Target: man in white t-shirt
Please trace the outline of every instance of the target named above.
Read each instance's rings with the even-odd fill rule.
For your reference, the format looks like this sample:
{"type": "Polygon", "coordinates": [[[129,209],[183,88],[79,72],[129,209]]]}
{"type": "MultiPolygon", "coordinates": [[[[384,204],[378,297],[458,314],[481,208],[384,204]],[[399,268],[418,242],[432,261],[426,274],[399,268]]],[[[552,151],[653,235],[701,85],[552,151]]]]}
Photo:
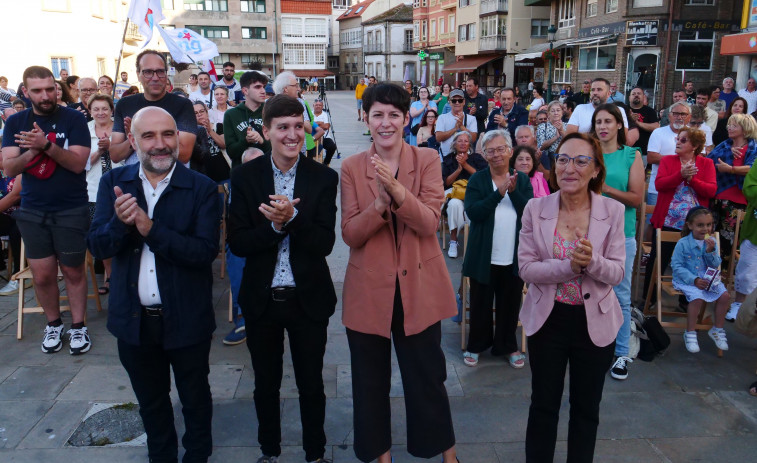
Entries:
{"type": "Polygon", "coordinates": [[[465,131],[471,133],[471,145],[475,147],[475,142],[477,138],[477,129],[478,125],[475,117],[465,113],[464,109],[465,103],[465,94],[461,89],[451,91],[448,101],[451,107],[451,111],[438,117],[435,127],[435,136],[440,145],[442,156],[446,156],[449,152],[451,148],[453,135],[458,132],[465,131]]]}
{"type": "MultiPolygon", "coordinates": [[[[591,82],[590,99],[589,103],[577,105],[568,122],[567,129],[568,133],[576,132],[587,133],[591,130],[591,124],[593,115],[596,108],[603,104],[607,103],[610,92],[610,82],[603,78],[596,78],[591,82]]],[[[627,136],[628,123],[625,111],[621,109],[621,112],[627,136]]]]}
{"type": "Polygon", "coordinates": [[[324,104],[321,98],[315,98],[313,106],[313,110],[314,116],[313,120],[321,129],[325,130],[325,134],[321,140],[326,153],[323,163],[328,166],[337,148],[333,135],[329,113],[323,110],[324,104]]]}
{"type": "Polygon", "coordinates": [[[655,187],[655,182],[661,157],[675,154],[676,140],[678,134],[681,129],[688,124],[691,118],[691,109],[688,103],[684,101],[674,102],[669,111],[670,125],[658,128],[653,131],[650,137],[647,152],[647,161],[652,167],[647,194],[647,205],[655,205],[657,200],[657,191],[655,187]]]}
{"type": "Polygon", "coordinates": [[[197,77],[199,88],[196,92],[189,93],[189,100],[193,103],[200,101],[205,104],[207,108],[212,108],[214,99],[211,79],[209,73],[205,72],[200,72],[197,77]]]}
{"type": "Polygon", "coordinates": [[[747,113],[750,114],[757,110],[757,80],[750,77],[747,82],[747,86],[743,89],[738,92],[738,96],[744,98],[747,102],[747,113]]]}

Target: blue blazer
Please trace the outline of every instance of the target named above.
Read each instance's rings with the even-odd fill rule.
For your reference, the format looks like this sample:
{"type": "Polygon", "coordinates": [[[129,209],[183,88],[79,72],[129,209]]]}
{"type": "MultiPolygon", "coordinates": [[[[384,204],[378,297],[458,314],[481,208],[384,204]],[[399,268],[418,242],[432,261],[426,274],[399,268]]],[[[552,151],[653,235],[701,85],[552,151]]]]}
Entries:
{"type": "Polygon", "coordinates": [[[676,244],[671,261],[674,286],[689,285],[693,285],[696,278],[702,276],[708,267],[716,268],[720,265],[721,261],[717,245],[712,253],[707,253],[705,245],[700,248],[691,234],[689,234],[679,240],[676,244]]]}
{"type": "Polygon", "coordinates": [[[116,168],[102,176],[98,192],[96,211],[88,236],[88,248],[97,259],[113,258],[112,276],[110,286],[107,328],[118,339],[135,346],[140,345],[140,323],[142,312],[137,288],[142,248],[145,242],[155,255],[158,284],[164,309],[164,348],[171,349],[189,346],[209,339],[216,328],[212,300],[213,277],[211,265],[219,253],[220,205],[216,182],[177,163],[169,184],[163,192],[154,208],[152,228],[146,237],[142,237],[134,226],[127,226],[116,217],[114,210],[114,185],[135,196],[140,207],[148,211],[139,173],[140,164],[116,168]]]}

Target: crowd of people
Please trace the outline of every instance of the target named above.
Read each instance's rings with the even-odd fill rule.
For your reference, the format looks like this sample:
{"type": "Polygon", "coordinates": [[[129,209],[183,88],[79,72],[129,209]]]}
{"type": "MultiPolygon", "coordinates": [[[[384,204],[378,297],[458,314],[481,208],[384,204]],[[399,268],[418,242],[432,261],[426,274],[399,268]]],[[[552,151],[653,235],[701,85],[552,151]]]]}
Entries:
{"type": "MultiPolygon", "coordinates": [[[[458,237],[467,222],[470,226],[462,273],[470,282],[470,334],[462,362],[476,368],[483,353],[504,357],[512,368],[531,367],[532,389],[525,448],[528,462],[553,461],[566,368],[571,367],[568,461],[592,461],[605,376],[624,381],[633,356],[630,351],[633,265],[636,252],[637,209],[644,199],[655,207],[650,230],[680,231],[682,240],[647,257],[645,288],[651,284],[653,262],[672,267],[674,287],[681,292],[681,309],[689,314],[683,342],[688,352],[699,352],[695,317],[706,302],[715,302],[714,326],[707,333],[718,349],[728,350],[724,321],[733,321],[746,298],[757,286],[757,170],[751,169],[757,153],[757,85],[753,79],[737,97],[729,77],[720,88],[682,89],[664,112],[651,109],[640,87],[626,97],[602,77],[583,83],[582,92],[548,103],[536,86],[528,109],[520,104],[516,88],[497,89],[489,100],[473,77],[460,90],[443,84],[435,94],[406,80],[403,87],[366,77],[356,88],[358,119],[365,122],[372,142],[368,150],[346,157],[338,174],[327,166],[336,150],[331,122],[320,97],[310,107],[293,72],[281,72],[272,83],[262,71],[246,71],[237,81],[233,63],[223,64],[223,78],[213,84],[207,72],[191,76],[187,89],[170,89],[164,56],[148,49],[138,55],[136,69],[143,93],[132,94],[126,71],[115,84],[109,77],[54,76],[47,67],[29,66],[18,93],[7,89],[8,80],[0,76],[0,101],[4,101],[0,230],[18,243],[23,239],[35,289],[46,318],[41,351],[59,353],[67,339],[70,355],[83,355],[93,347],[85,321],[87,287],[84,262],[87,251],[104,264],[105,276],[100,292],[109,296],[107,329],[117,338],[119,355],[139,403],[151,461],[177,461],[178,446],[169,391],[172,369],[186,424],[184,461],[206,461],[212,452],[212,398],[208,381],[211,340],[215,328],[212,262],[225,251],[235,325],[222,341],[228,345],[247,344],[255,377],[254,404],[258,419],[259,463],[276,463],[281,453],[280,394],[285,334],[288,338],[299,395],[303,446],[307,462],[326,463],[325,400],[322,372],[328,324],[338,301],[326,260],[336,241],[337,191],[341,182],[341,234],[351,251],[341,300],[351,358],[355,455],[361,461],[392,462],[390,391],[393,342],[405,391],[408,453],[458,463],[452,416],[445,387],[446,363],[441,346],[441,322],[458,314],[455,295],[436,234],[443,214],[450,228],[449,258],[459,257],[458,237]],[[706,279],[708,271],[732,256],[740,242],[741,257],[736,268],[734,301],[722,283],[706,279]],[[59,307],[58,267],[62,272],[73,315],[66,340],[59,307]],[[221,213],[227,200],[227,249],[219,250],[221,213]],[[515,336],[519,319],[528,338],[528,359],[515,336]],[[734,235],[738,211],[746,211],[741,237],[734,235]],[[327,152],[322,163],[314,160],[320,146],[327,152]]],[[[14,254],[7,261],[17,271],[21,256],[14,254]]],[[[17,291],[10,282],[0,294],[17,291]]]]}

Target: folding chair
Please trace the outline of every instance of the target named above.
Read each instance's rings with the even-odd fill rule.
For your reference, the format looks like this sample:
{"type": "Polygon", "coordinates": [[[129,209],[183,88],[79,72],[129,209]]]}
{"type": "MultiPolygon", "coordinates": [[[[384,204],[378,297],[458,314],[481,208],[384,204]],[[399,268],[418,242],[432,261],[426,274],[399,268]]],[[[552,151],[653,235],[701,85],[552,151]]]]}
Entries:
{"type": "MultiPolygon", "coordinates": [[[[25,300],[26,280],[33,282],[32,272],[25,255],[25,245],[22,239],[20,253],[20,270],[12,276],[12,280],[18,281],[18,309],[17,339],[21,341],[23,333],[23,315],[31,313],[44,313],[43,308],[39,306],[28,307],[25,300]]],[[[95,300],[97,311],[101,313],[102,307],[94,267],[94,258],[87,250],[85,261],[85,265],[90,277],[92,292],[88,292],[87,299],[91,299],[95,300]]],[[[66,311],[70,311],[70,306],[60,306],[61,312],[66,311]]],[[[68,296],[61,296],[59,300],[63,301],[68,300],[68,296]]],[[[59,267],[58,270],[58,276],[59,280],[63,276],[59,267]]],[[[85,321],[86,319],[86,310],[85,312],[85,321]]]]}
{"type": "MultiPolygon", "coordinates": [[[[470,309],[469,299],[470,285],[470,281],[469,277],[462,276],[462,286],[461,297],[463,309],[462,313],[461,330],[461,350],[465,351],[467,344],[467,328],[470,323],[469,315],[470,309]]],[[[467,245],[469,226],[467,223],[464,227],[465,235],[463,242],[463,257],[464,257],[467,245]]],[[[522,329],[521,336],[521,351],[526,354],[526,336],[524,331],[522,329]]],[[[527,287],[524,283],[523,294],[524,296],[527,292],[527,287]]],[[[494,323],[496,326],[496,309],[492,307],[492,311],[495,312],[495,318],[494,323]]],[[[523,327],[519,319],[517,326],[523,327]]]]}
{"type": "Polygon", "coordinates": [[[324,163],[323,162],[322,139],[320,139],[316,141],[316,145],[315,149],[316,149],[315,161],[320,163],[324,163]]]}
{"type": "Polygon", "coordinates": [[[13,251],[10,240],[9,236],[1,236],[0,240],[2,244],[2,249],[7,251],[8,260],[7,269],[7,280],[10,281],[12,277],[13,257],[13,251]]]}
{"type": "Polygon", "coordinates": [[[441,246],[444,251],[447,247],[447,243],[446,236],[449,232],[449,228],[446,215],[442,213],[440,217],[440,223],[439,227],[441,240],[441,246]]]}
{"type": "Polygon", "coordinates": [[[221,261],[220,278],[225,279],[226,263],[226,223],[228,192],[225,185],[218,185],[218,193],[223,195],[223,199],[222,212],[220,224],[220,248],[218,257],[221,261]]]}
{"type": "Polygon", "coordinates": [[[735,270],[736,264],[740,257],[740,251],[739,249],[740,241],[739,237],[740,229],[746,213],[744,210],[738,210],[737,213],[736,222],[734,230],[734,238],[730,256],[727,268],[721,273],[721,278],[726,287],[729,291],[733,291],[735,282],[735,270]]]}

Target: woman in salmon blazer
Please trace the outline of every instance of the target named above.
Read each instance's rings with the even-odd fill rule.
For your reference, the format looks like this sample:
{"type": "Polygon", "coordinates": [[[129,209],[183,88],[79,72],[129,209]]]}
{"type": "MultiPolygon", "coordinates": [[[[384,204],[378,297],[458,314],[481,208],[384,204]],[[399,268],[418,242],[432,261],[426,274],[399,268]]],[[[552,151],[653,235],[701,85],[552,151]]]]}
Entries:
{"type": "Polygon", "coordinates": [[[520,277],[530,285],[520,313],[520,318],[528,340],[529,363],[532,371],[532,393],[526,437],[526,462],[537,463],[553,461],[560,407],[566,369],[570,364],[570,421],[568,435],[568,462],[591,462],[593,458],[602,392],[606,373],[612,364],[616,336],[623,319],[620,306],[612,288],[622,280],[624,273],[625,253],[623,205],[616,200],[600,195],[605,176],[603,157],[599,142],[586,134],[572,133],[560,142],[551,173],[550,186],[556,193],[529,201],[523,212],[518,251],[520,277]]]}
{"type": "Polygon", "coordinates": [[[351,354],[355,453],[360,461],[387,463],[391,461],[390,385],[391,371],[391,343],[393,339],[403,383],[407,416],[407,451],[415,457],[430,458],[443,453],[443,463],[456,462],[455,442],[448,397],[445,389],[446,363],[441,347],[441,320],[457,314],[454,292],[436,235],[444,193],[438,153],[430,149],[413,147],[403,142],[403,127],[408,124],[409,96],[401,87],[391,84],[380,84],[366,90],[362,98],[367,122],[374,141],[369,150],[347,157],[341,167],[341,185],[342,237],[351,250],[343,291],[343,317],[351,354]]]}

